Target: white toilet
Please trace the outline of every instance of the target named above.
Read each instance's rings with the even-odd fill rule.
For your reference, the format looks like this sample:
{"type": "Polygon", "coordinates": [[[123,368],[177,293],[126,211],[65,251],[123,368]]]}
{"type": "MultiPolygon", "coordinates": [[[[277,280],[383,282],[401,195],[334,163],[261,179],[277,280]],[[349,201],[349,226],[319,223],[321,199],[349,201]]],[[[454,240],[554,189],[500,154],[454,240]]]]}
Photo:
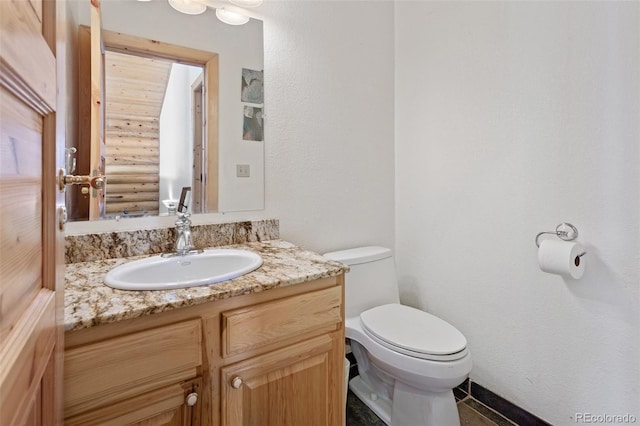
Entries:
{"type": "Polygon", "coordinates": [[[383,247],[362,247],[328,253],[323,256],[351,266],[345,280],[345,330],[358,364],[359,375],[350,381],[349,388],[387,424],[394,426],[460,426],[459,417],[452,389],[467,378],[472,366],[471,356],[465,338],[456,328],[444,321],[423,311],[399,304],[399,294],[391,250],[383,247]]]}

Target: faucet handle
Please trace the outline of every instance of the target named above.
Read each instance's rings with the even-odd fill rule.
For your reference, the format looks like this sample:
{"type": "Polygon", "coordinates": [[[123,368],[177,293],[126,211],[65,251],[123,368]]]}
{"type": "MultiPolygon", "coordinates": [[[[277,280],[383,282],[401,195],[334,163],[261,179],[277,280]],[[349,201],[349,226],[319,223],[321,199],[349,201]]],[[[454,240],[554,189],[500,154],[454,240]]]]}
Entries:
{"type": "Polygon", "coordinates": [[[177,211],[180,213],[188,213],[189,194],[191,190],[191,187],[183,187],[181,193],[180,199],[178,204],[177,211]]]}

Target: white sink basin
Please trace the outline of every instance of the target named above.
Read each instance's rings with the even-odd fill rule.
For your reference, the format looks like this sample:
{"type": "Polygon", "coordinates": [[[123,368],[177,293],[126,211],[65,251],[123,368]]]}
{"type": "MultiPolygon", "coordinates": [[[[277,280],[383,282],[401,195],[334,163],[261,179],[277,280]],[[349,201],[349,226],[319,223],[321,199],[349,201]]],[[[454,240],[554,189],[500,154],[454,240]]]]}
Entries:
{"type": "Polygon", "coordinates": [[[127,290],[164,290],[207,285],[232,279],[248,273],[260,267],[263,262],[261,257],[257,254],[249,251],[233,249],[210,249],[198,254],[191,254],[184,256],[177,256],[167,257],[155,256],[130,262],[116,267],[107,273],[105,277],[105,283],[112,288],[127,290]]]}

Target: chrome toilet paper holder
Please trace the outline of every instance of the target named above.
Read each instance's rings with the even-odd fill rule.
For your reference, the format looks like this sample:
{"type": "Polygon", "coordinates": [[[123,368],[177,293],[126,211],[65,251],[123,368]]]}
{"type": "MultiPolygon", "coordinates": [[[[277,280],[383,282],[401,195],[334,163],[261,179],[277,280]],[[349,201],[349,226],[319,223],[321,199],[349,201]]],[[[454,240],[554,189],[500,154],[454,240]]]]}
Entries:
{"type": "MultiPolygon", "coordinates": [[[[555,234],[559,238],[565,241],[571,241],[575,240],[578,236],[578,230],[572,223],[564,222],[557,225],[555,231],[546,231],[540,232],[536,235],[535,240],[535,244],[539,249],[540,245],[539,238],[544,234],[555,234]]],[[[578,255],[580,257],[584,256],[587,252],[584,252],[578,255]]]]}

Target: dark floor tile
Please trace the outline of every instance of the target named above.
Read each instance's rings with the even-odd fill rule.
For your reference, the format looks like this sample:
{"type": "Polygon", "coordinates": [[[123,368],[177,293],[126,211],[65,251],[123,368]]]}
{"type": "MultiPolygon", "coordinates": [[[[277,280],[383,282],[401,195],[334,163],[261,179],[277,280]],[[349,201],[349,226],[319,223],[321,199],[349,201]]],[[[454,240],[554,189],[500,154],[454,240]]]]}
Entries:
{"type": "Polygon", "coordinates": [[[350,391],[349,391],[347,395],[346,420],[346,426],[386,426],[386,424],[378,417],[361,401],[350,391]]]}
{"type": "Polygon", "coordinates": [[[464,382],[454,388],[453,389],[454,396],[457,402],[469,396],[469,391],[470,383],[468,377],[464,382]]]}
{"type": "Polygon", "coordinates": [[[487,407],[473,398],[468,398],[458,404],[459,410],[464,406],[468,407],[489,421],[491,421],[491,424],[499,426],[514,426],[514,423],[509,420],[493,410],[487,407]]]}
{"type": "Polygon", "coordinates": [[[474,382],[471,382],[471,394],[472,398],[480,402],[486,406],[501,414],[508,419],[520,426],[551,426],[550,424],[540,419],[534,415],[524,410],[505,399],[483,387],[474,382]]]}
{"type": "Polygon", "coordinates": [[[457,404],[460,420],[461,426],[497,426],[499,425],[488,418],[484,416],[475,410],[469,405],[462,402],[457,404]]]}
{"type": "Polygon", "coordinates": [[[456,402],[457,402],[469,396],[468,395],[464,390],[463,390],[456,387],[456,388],[453,389],[453,393],[456,400],[456,402]]]}
{"type": "Polygon", "coordinates": [[[455,389],[458,389],[466,394],[469,394],[470,390],[470,381],[468,377],[464,382],[457,386],[455,389]]]}

